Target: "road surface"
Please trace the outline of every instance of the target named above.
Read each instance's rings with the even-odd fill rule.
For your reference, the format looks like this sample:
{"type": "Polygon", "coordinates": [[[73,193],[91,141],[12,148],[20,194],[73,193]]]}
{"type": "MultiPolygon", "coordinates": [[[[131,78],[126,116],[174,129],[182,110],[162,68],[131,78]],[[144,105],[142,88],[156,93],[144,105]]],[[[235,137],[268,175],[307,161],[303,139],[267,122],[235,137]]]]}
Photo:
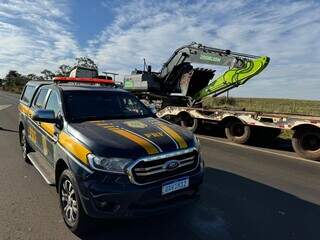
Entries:
{"type": "Polygon", "coordinates": [[[17,119],[17,99],[16,95],[4,92],[0,92],[0,203],[0,239],[135,239],[173,239],[186,240],[203,239],[207,240],[222,239],[320,239],[319,221],[320,217],[320,164],[299,158],[293,152],[273,150],[264,148],[231,144],[220,138],[200,136],[201,148],[206,164],[206,172],[205,181],[201,190],[201,197],[194,207],[174,214],[148,219],[143,219],[116,221],[98,221],[88,236],[75,236],[66,228],[61,217],[55,188],[47,185],[32,165],[25,164],[21,157],[21,152],[18,144],[17,119]]]}

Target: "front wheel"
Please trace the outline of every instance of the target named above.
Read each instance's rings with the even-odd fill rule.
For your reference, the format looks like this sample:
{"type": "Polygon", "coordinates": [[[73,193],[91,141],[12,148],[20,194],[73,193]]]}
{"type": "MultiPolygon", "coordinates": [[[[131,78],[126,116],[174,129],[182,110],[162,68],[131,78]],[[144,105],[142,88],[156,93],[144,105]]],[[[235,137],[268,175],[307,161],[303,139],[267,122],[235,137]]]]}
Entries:
{"type": "Polygon", "coordinates": [[[292,140],[292,145],[296,153],[301,156],[308,159],[313,160],[319,161],[320,159],[320,130],[315,128],[310,128],[308,129],[303,128],[295,130],[292,140]]]}
{"type": "Polygon", "coordinates": [[[23,127],[20,131],[20,144],[22,152],[22,156],[25,162],[30,163],[30,161],[28,157],[28,152],[29,154],[32,150],[32,149],[27,140],[26,136],[26,132],[24,128],[23,127]]]}
{"type": "Polygon", "coordinates": [[[75,178],[70,170],[66,168],[61,175],[59,181],[59,188],[60,206],[64,221],[68,227],[73,233],[77,234],[81,234],[87,232],[88,228],[89,218],[84,211],[83,207],[82,207],[79,195],[78,186],[75,178]]]}

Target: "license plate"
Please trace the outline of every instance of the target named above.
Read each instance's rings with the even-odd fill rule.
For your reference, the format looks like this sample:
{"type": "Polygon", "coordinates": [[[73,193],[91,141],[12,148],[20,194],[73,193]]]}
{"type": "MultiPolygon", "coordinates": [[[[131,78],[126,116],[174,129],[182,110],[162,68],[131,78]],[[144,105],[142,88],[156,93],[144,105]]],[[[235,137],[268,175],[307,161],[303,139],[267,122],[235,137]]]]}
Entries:
{"type": "Polygon", "coordinates": [[[189,177],[184,177],[179,179],[167,182],[162,185],[162,195],[164,195],[175,191],[189,187],[189,177]]]}

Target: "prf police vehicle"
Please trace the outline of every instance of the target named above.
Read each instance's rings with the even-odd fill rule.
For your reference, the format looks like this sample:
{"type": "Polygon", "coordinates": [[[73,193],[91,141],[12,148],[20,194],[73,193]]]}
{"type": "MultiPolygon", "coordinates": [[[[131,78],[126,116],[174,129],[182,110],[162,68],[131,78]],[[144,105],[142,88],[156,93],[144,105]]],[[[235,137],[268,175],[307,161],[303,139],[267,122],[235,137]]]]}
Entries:
{"type": "Polygon", "coordinates": [[[126,217],[145,216],[161,213],[175,208],[193,200],[198,196],[198,190],[203,178],[203,168],[204,164],[200,154],[198,141],[192,133],[178,126],[157,118],[150,110],[131,93],[114,87],[114,81],[108,78],[102,79],[97,76],[91,76],[84,78],[74,77],[57,78],[52,82],[31,81],[27,83],[21,96],[19,107],[19,126],[20,140],[24,160],[30,161],[49,185],[56,185],[60,200],[61,211],[66,225],[74,232],[84,231],[90,218],[126,217]]]}

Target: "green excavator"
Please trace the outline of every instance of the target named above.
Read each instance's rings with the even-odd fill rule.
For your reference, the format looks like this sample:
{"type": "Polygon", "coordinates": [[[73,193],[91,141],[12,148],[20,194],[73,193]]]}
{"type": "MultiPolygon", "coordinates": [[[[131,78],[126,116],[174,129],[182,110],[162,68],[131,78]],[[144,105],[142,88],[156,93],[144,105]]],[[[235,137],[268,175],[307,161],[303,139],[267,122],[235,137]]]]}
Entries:
{"type": "Polygon", "coordinates": [[[265,56],[257,56],[245,54],[209,47],[196,43],[195,43],[178,48],[163,66],[159,72],[152,72],[151,66],[147,66],[143,71],[139,70],[134,70],[131,74],[124,77],[124,89],[131,91],[141,98],[151,100],[160,99],[169,104],[193,106],[200,102],[205,96],[217,96],[231,89],[244,84],[250,79],[261,72],[269,64],[269,57],[265,56]],[[228,67],[227,71],[213,80],[216,70],[204,68],[194,68],[192,64],[202,64],[228,67]]]}

